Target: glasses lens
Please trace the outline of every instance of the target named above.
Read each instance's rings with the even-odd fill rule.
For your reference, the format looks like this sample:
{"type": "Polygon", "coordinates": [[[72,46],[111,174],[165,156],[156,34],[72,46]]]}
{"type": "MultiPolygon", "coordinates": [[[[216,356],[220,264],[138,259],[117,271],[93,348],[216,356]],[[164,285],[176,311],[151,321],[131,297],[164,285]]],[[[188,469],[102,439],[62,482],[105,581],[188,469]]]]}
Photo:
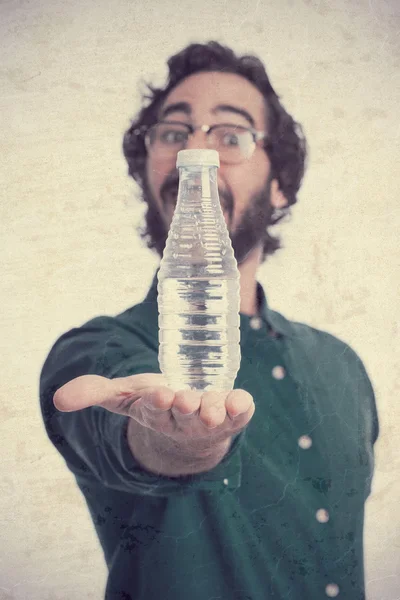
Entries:
{"type": "Polygon", "coordinates": [[[148,144],[153,152],[161,155],[168,156],[175,154],[180,150],[184,148],[187,142],[189,134],[189,130],[184,124],[164,123],[158,123],[149,130],[147,137],[148,144]]]}
{"type": "MultiPolygon", "coordinates": [[[[230,124],[213,126],[207,136],[207,146],[217,150],[222,161],[228,163],[238,163],[251,157],[256,146],[253,135],[247,128],[230,124]]],[[[153,153],[160,157],[170,158],[176,156],[177,152],[185,148],[191,133],[191,128],[182,123],[170,122],[161,122],[151,127],[146,136],[146,146],[153,153]]]]}
{"type": "Polygon", "coordinates": [[[239,162],[252,156],[255,148],[255,144],[252,133],[244,127],[229,125],[220,125],[215,127],[210,134],[210,144],[219,152],[221,160],[232,163],[239,162]]]}

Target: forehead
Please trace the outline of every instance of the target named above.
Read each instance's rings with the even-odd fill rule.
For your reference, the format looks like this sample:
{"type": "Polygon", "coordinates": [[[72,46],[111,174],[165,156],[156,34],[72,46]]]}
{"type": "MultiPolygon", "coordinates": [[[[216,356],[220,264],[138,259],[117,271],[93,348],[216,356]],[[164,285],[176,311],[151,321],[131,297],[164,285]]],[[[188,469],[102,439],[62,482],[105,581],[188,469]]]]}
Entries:
{"type": "Polygon", "coordinates": [[[242,76],[230,73],[210,72],[202,72],[191,75],[178,84],[168,95],[163,104],[162,109],[179,102],[186,102],[191,105],[193,117],[200,116],[206,113],[211,113],[216,106],[229,104],[246,110],[253,117],[256,127],[261,129],[265,128],[266,114],[264,97],[255,86],[242,76]]]}

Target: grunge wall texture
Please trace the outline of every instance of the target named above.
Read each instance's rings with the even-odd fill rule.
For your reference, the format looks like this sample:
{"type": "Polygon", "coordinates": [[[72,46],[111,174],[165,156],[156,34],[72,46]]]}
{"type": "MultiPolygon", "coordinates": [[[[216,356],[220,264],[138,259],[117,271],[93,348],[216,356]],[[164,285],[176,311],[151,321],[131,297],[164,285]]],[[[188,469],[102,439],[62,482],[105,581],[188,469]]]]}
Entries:
{"type": "Polygon", "coordinates": [[[363,359],[375,387],[382,433],[376,448],[376,472],[366,520],[366,575],[369,600],[396,600],[400,594],[399,371],[399,154],[400,58],[399,54],[400,4],[395,0],[180,0],[148,0],[144,2],[124,0],[0,0],[0,188],[1,266],[0,491],[0,600],[101,600],[107,571],[84,501],[70,473],[44,433],[38,405],[38,374],[50,346],[61,333],[99,314],[115,314],[143,299],[158,260],[141,243],[135,229],[144,211],[121,154],[121,135],[138,107],[137,82],[142,77],[163,81],[166,58],[190,42],[216,39],[244,52],[255,52],[264,60],[273,83],[287,108],[303,124],[310,146],[310,164],[292,219],[280,226],[285,246],[259,270],[259,279],[265,286],[270,304],[289,317],[325,329],[350,343],[363,359]]]}

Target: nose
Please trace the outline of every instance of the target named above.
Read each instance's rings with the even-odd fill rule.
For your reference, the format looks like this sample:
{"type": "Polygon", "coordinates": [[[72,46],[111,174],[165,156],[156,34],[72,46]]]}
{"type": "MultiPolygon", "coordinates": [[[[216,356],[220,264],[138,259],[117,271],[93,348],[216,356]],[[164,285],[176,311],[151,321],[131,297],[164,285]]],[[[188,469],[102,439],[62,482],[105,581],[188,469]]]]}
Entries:
{"type": "Polygon", "coordinates": [[[200,129],[197,129],[193,134],[189,135],[185,148],[186,149],[208,149],[207,138],[206,133],[200,129]]]}

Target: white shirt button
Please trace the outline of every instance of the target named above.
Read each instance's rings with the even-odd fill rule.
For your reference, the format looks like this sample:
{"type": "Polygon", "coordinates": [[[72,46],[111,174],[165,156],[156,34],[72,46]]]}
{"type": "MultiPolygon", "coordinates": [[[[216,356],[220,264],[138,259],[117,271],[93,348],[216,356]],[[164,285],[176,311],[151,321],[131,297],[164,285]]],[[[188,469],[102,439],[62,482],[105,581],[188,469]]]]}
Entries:
{"type": "Polygon", "coordinates": [[[303,449],[309,449],[312,445],[312,439],[307,435],[302,435],[298,440],[298,445],[303,449]]]}
{"type": "Polygon", "coordinates": [[[229,481],[228,483],[228,479],[224,479],[223,481],[224,485],[228,485],[229,481]]]}
{"type": "Polygon", "coordinates": [[[327,523],[329,520],[329,514],[327,510],[322,508],[318,510],[317,509],[316,515],[315,515],[318,522],[323,523],[327,523]]]}
{"type": "Polygon", "coordinates": [[[272,375],[275,379],[280,380],[282,380],[285,376],[285,369],[281,366],[275,366],[272,370],[272,375]]]}
{"type": "Polygon", "coordinates": [[[337,597],[339,594],[339,589],[338,585],[334,584],[335,583],[331,583],[327,585],[325,589],[326,595],[329,597],[337,597]]]}
{"type": "Polygon", "coordinates": [[[257,330],[261,329],[262,325],[262,319],[259,317],[252,317],[250,320],[250,327],[255,330],[257,330]]]}

